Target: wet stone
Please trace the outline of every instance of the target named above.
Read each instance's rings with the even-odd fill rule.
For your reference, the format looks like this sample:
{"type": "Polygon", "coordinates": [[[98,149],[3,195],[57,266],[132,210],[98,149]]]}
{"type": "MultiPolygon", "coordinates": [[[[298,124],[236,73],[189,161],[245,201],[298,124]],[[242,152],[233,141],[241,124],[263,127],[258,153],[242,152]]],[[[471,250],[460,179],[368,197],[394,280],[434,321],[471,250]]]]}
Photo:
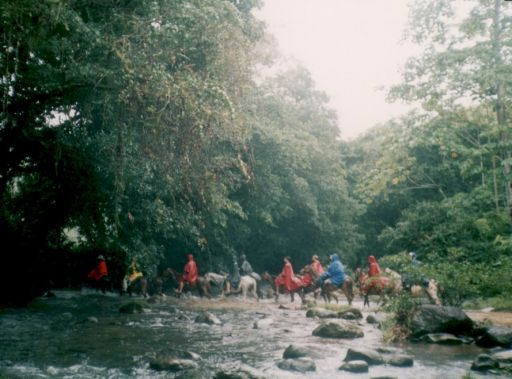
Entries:
{"type": "Polygon", "coordinates": [[[218,371],[213,378],[216,379],[262,379],[263,377],[259,375],[243,369],[239,369],[237,370],[230,370],[218,371]]]}
{"type": "Polygon", "coordinates": [[[512,328],[503,326],[491,326],[484,329],[476,339],[477,345],[483,347],[494,347],[498,346],[507,348],[512,346],[512,328]]]}
{"type": "Polygon", "coordinates": [[[380,376],[376,377],[370,377],[370,379],[398,379],[398,377],[392,376],[380,376]]]}
{"type": "Polygon", "coordinates": [[[337,321],[335,322],[330,322],[322,324],[315,329],[312,334],[315,336],[326,338],[332,338],[349,339],[365,337],[363,331],[357,326],[346,321],[337,321]]]}
{"type": "Polygon", "coordinates": [[[203,323],[211,325],[219,325],[222,323],[221,322],[216,316],[209,312],[202,312],[195,318],[195,322],[198,323],[203,323]]]}
{"type": "Polygon", "coordinates": [[[360,360],[364,361],[370,365],[376,365],[383,364],[384,360],[381,355],[377,351],[370,349],[357,349],[349,348],[346,355],[344,359],[345,362],[356,361],[360,361],[360,360]]]}
{"type": "Polygon", "coordinates": [[[463,339],[458,338],[451,334],[445,333],[431,333],[424,336],[423,337],[423,341],[427,342],[428,343],[432,343],[446,345],[460,345],[464,343],[463,339]]]}
{"type": "Polygon", "coordinates": [[[283,358],[286,359],[293,359],[305,357],[314,358],[319,358],[321,357],[319,353],[318,353],[310,347],[302,346],[291,344],[285,350],[283,354],[283,358]]]}
{"type": "Polygon", "coordinates": [[[154,370],[161,371],[178,371],[194,369],[198,369],[198,364],[192,360],[164,357],[158,357],[150,361],[150,368],[154,370]]]}
{"type": "Polygon", "coordinates": [[[504,351],[492,354],[491,357],[495,360],[501,363],[511,363],[512,365],[512,350],[506,350],[508,351],[504,351]]]}
{"type": "Polygon", "coordinates": [[[478,371],[486,371],[498,368],[500,364],[496,361],[490,356],[486,354],[480,354],[471,365],[471,370],[478,371]]]}
{"type": "Polygon", "coordinates": [[[295,371],[303,373],[316,370],[316,365],[313,360],[309,358],[303,357],[304,358],[290,359],[285,359],[277,363],[277,365],[280,369],[290,371],[295,371]]]}
{"type": "Polygon", "coordinates": [[[142,313],[144,309],[144,307],[141,303],[135,302],[130,302],[123,305],[119,308],[119,312],[121,313],[130,314],[142,313]]]}
{"type": "Polygon", "coordinates": [[[412,337],[417,337],[432,333],[449,333],[459,335],[471,335],[474,327],[474,323],[460,308],[427,304],[419,307],[411,322],[411,327],[412,337]]]}
{"type": "Polygon", "coordinates": [[[254,322],[253,327],[253,329],[263,329],[268,328],[272,323],[273,325],[274,321],[272,318],[264,318],[254,322]]]}
{"type": "Polygon", "coordinates": [[[337,316],[340,318],[347,320],[358,320],[363,318],[362,312],[359,309],[355,308],[351,308],[346,310],[338,312],[337,316]]]}
{"type": "Polygon", "coordinates": [[[89,323],[97,323],[99,322],[98,318],[97,318],[93,316],[89,317],[85,320],[89,323]]]}
{"type": "Polygon", "coordinates": [[[314,309],[309,309],[306,313],[306,317],[311,318],[317,317],[320,318],[338,318],[338,314],[336,312],[323,309],[319,308],[312,308],[314,309]]]}
{"type": "Polygon", "coordinates": [[[369,370],[369,366],[367,362],[363,360],[354,360],[352,361],[346,362],[338,369],[340,370],[357,373],[361,373],[368,372],[369,370]]]}
{"type": "Polygon", "coordinates": [[[412,367],[414,363],[413,357],[408,355],[397,355],[393,356],[387,360],[387,363],[393,366],[400,367],[412,367]]]}
{"type": "Polygon", "coordinates": [[[203,373],[199,370],[187,370],[180,373],[173,378],[178,379],[204,379],[204,373],[203,373]]]}

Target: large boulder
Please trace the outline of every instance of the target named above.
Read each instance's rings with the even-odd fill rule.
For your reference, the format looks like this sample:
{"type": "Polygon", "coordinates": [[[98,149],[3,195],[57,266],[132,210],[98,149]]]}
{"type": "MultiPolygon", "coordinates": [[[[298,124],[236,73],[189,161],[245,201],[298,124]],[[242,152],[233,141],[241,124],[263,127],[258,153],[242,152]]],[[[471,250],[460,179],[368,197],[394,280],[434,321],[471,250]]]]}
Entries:
{"type": "Polygon", "coordinates": [[[363,331],[357,326],[349,322],[339,320],[341,321],[333,321],[319,325],[312,333],[315,336],[326,338],[332,338],[349,339],[365,337],[363,331]]]}
{"type": "Polygon", "coordinates": [[[419,337],[431,333],[449,333],[457,335],[471,335],[473,331],[474,323],[460,308],[427,304],[421,305],[413,316],[410,327],[412,337],[419,337]]]}
{"type": "Polygon", "coordinates": [[[381,355],[377,351],[370,349],[360,348],[362,349],[349,348],[346,355],[344,359],[345,362],[356,361],[360,361],[360,360],[364,361],[370,365],[376,365],[383,364],[384,360],[381,355]]]}
{"type": "Polygon", "coordinates": [[[368,372],[369,370],[369,366],[367,362],[363,360],[355,360],[353,361],[346,362],[338,369],[341,370],[356,373],[361,373],[368,372]]]}
{"type": "Polygon", "coordinates": [[[491,326],[483,328],[479,331],[476,340],[476,345],[483,347],[506,347],[504,348],[512,347],[512,328],[503,326],[491,326]]]}
{"type": "Polygon", "coordinates": [[[286,359],[293,359],[305,357],[314,358],[319,358],[322,356],[312,348],[306,346],[302,346],[291,344],[285,350],[283,354],[283,358],[286,359]]]}
{"type": "Polygon", "coordinates": [[[281,361],[277,364],[280,369],[290,371],[295,371],[303,373],[316,370],[316,366],[314,361],[310,358],[302,357],[304,358],[290,359],[285,359],[281,361]]]}
{"type": "Polygon", "coordinates": [[[143,304],[136,302],[129,302],[119,307],[119,312],[127,314],[131,314],[142,313],[144,309],[144,308],[143,304]]]}
{"type": "Polygon", "coordinates": [[[400,367],[412,367],[414,363],[413,357],[408,355],[400,354],[391,357],[387,359],[386,363],[393,366],[400,367]]]}
{"type": "Polygon", "coordinates": [[[219,325],[222,323],[221,322],[216,316],[209,312],[202,312],[195,318],[195,322],[198,323],[205,323],[211,325],[219,325]]]}
{"type": "Polygon", "coordinates": [[[464,343],[463,339],[458,338],[451,334],[445,333],[429,333],[431,334],[424,335],[423,338],[424,341],[430,343],[440,344],[445,345],[460,345],[464,343]]]}

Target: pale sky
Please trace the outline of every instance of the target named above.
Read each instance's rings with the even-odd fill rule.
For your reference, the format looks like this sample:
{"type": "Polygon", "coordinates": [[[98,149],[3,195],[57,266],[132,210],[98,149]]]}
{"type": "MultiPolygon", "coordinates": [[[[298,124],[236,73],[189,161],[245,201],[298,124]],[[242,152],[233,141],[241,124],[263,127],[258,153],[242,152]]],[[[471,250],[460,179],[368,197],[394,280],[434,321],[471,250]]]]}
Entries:
{"type": "Polygon", "coordinates": [[[403,32],[406,26],[408,14],[407,0],[265,0],[265,5],[256,15],[266,22],[270,33],[274,35],[277,40],[280,52],[286,57],[294,58],[310,70],[319,90],[325,91],[331,99],[331,106],[337,111],[342,139],[352,139],[376,124],[405,113],[413,107],[403,104],[390,104],[385,101],[386,92],[377,88],[387,86],[401,82],[400,70],[408,57],[419,53],[418,48],[402,41],[403,32]]]}

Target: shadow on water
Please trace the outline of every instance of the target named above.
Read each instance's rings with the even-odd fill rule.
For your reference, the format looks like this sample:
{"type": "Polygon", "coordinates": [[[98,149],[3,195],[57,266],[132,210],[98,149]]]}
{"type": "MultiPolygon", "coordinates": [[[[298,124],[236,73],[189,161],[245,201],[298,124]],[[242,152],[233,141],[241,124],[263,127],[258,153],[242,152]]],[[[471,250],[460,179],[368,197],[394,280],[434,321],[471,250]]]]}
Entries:
{"type": "Polygon", "coordinates": [[[199,310],[197,304],[205,304],[198,301],[167,299],[162,303],[152,304],[141,314],[124,315],[117,310],[129,299],[111,295],[99,295],[87,292],[59,291],[56,298],[39,299],[27,308],[7,310],[0,313],[0,377],[41,378],[131,378],[135,377],[172,378],[177,374],[150,370],[148,361],[159,353],[175,349],[194,351],[202,356],[199,372],[200,377],[209,378],[218,370],[243,365],[251,366],[270,378],[300,378],[305,376],[280,370],[276,365],[289,343],[312,345],[322,358],[316,360],[317,372],[306,375],[310,378],[357,378],[387,375],[403,378],[460,378],[468,372],[472,361],[483,350],[469,345],[451,347],[423,344],[407,344],[393,346],[398,351],[413,355],[416,361],[412,368],[396,368],[387,365],[371,366],[369,374],[350,374],[337,370],[349,347],[383,347],[380,330],[362,321],[365,338],[343,341],[322,339],[311,335],[319,321],[304,317],[305,311],[297,309],[278,309],[274,303],[252,301],[245,304],[236,299],[228,301],[210,300],[207,307],[222,320],[222,325],[216,326],[198,324],[193,321],[199,310]],[[274,320],[273,324],[263,329],[253,329],[253,322],[267,316],[274,320]]]}

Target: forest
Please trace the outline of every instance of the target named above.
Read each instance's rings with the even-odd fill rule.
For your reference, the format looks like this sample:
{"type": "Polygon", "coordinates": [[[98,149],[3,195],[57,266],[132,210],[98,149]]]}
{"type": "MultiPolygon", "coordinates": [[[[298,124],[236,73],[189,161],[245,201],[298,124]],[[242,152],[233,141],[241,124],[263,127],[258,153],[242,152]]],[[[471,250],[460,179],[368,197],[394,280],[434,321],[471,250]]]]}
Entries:
{"type": "Polygon", "coordinates": [[[405,62],[402,81],[388,90],[389,101],[415,102],[419,109],[398,119],[386,120],[355,140],[345,141],[340,137],[340,126],[326,94],[317,88],[308,70],[296,64],[282,70],[279,55],[263,22],[253,15],[261,1],[257,0],[4,0],[0,1],[0,95],[0,230],[4,273],[0,280],[0,304],[24,303],[50,287],[78,287],[99,254],[106,255],[113,279],[119,282],[134,257],[147,277],[157,275],[165,266],[181,269],[189,252],[195,256],[201,271],[226,271],[244,253],[257,271],[279,272],[284,256],[290,256],[297,269],[310,261],[314,253],[324,259],[336,252],[349,270],[366,265],[368,255],[377,256],[381,265],[402,272],[418,270],[439,280],[445,303],[459,305],[466,301],[491,297],[500,303],[512,290],[512,134],[510,111],[512,104],[512,4],[499,0],[472,0],[461,10],[459,1],[447,0],[413,1],[406,38],[421,47],[422,53],[405,62]],[[414,251],[422,265],[411,269],[408,253],[414,251]]]}

